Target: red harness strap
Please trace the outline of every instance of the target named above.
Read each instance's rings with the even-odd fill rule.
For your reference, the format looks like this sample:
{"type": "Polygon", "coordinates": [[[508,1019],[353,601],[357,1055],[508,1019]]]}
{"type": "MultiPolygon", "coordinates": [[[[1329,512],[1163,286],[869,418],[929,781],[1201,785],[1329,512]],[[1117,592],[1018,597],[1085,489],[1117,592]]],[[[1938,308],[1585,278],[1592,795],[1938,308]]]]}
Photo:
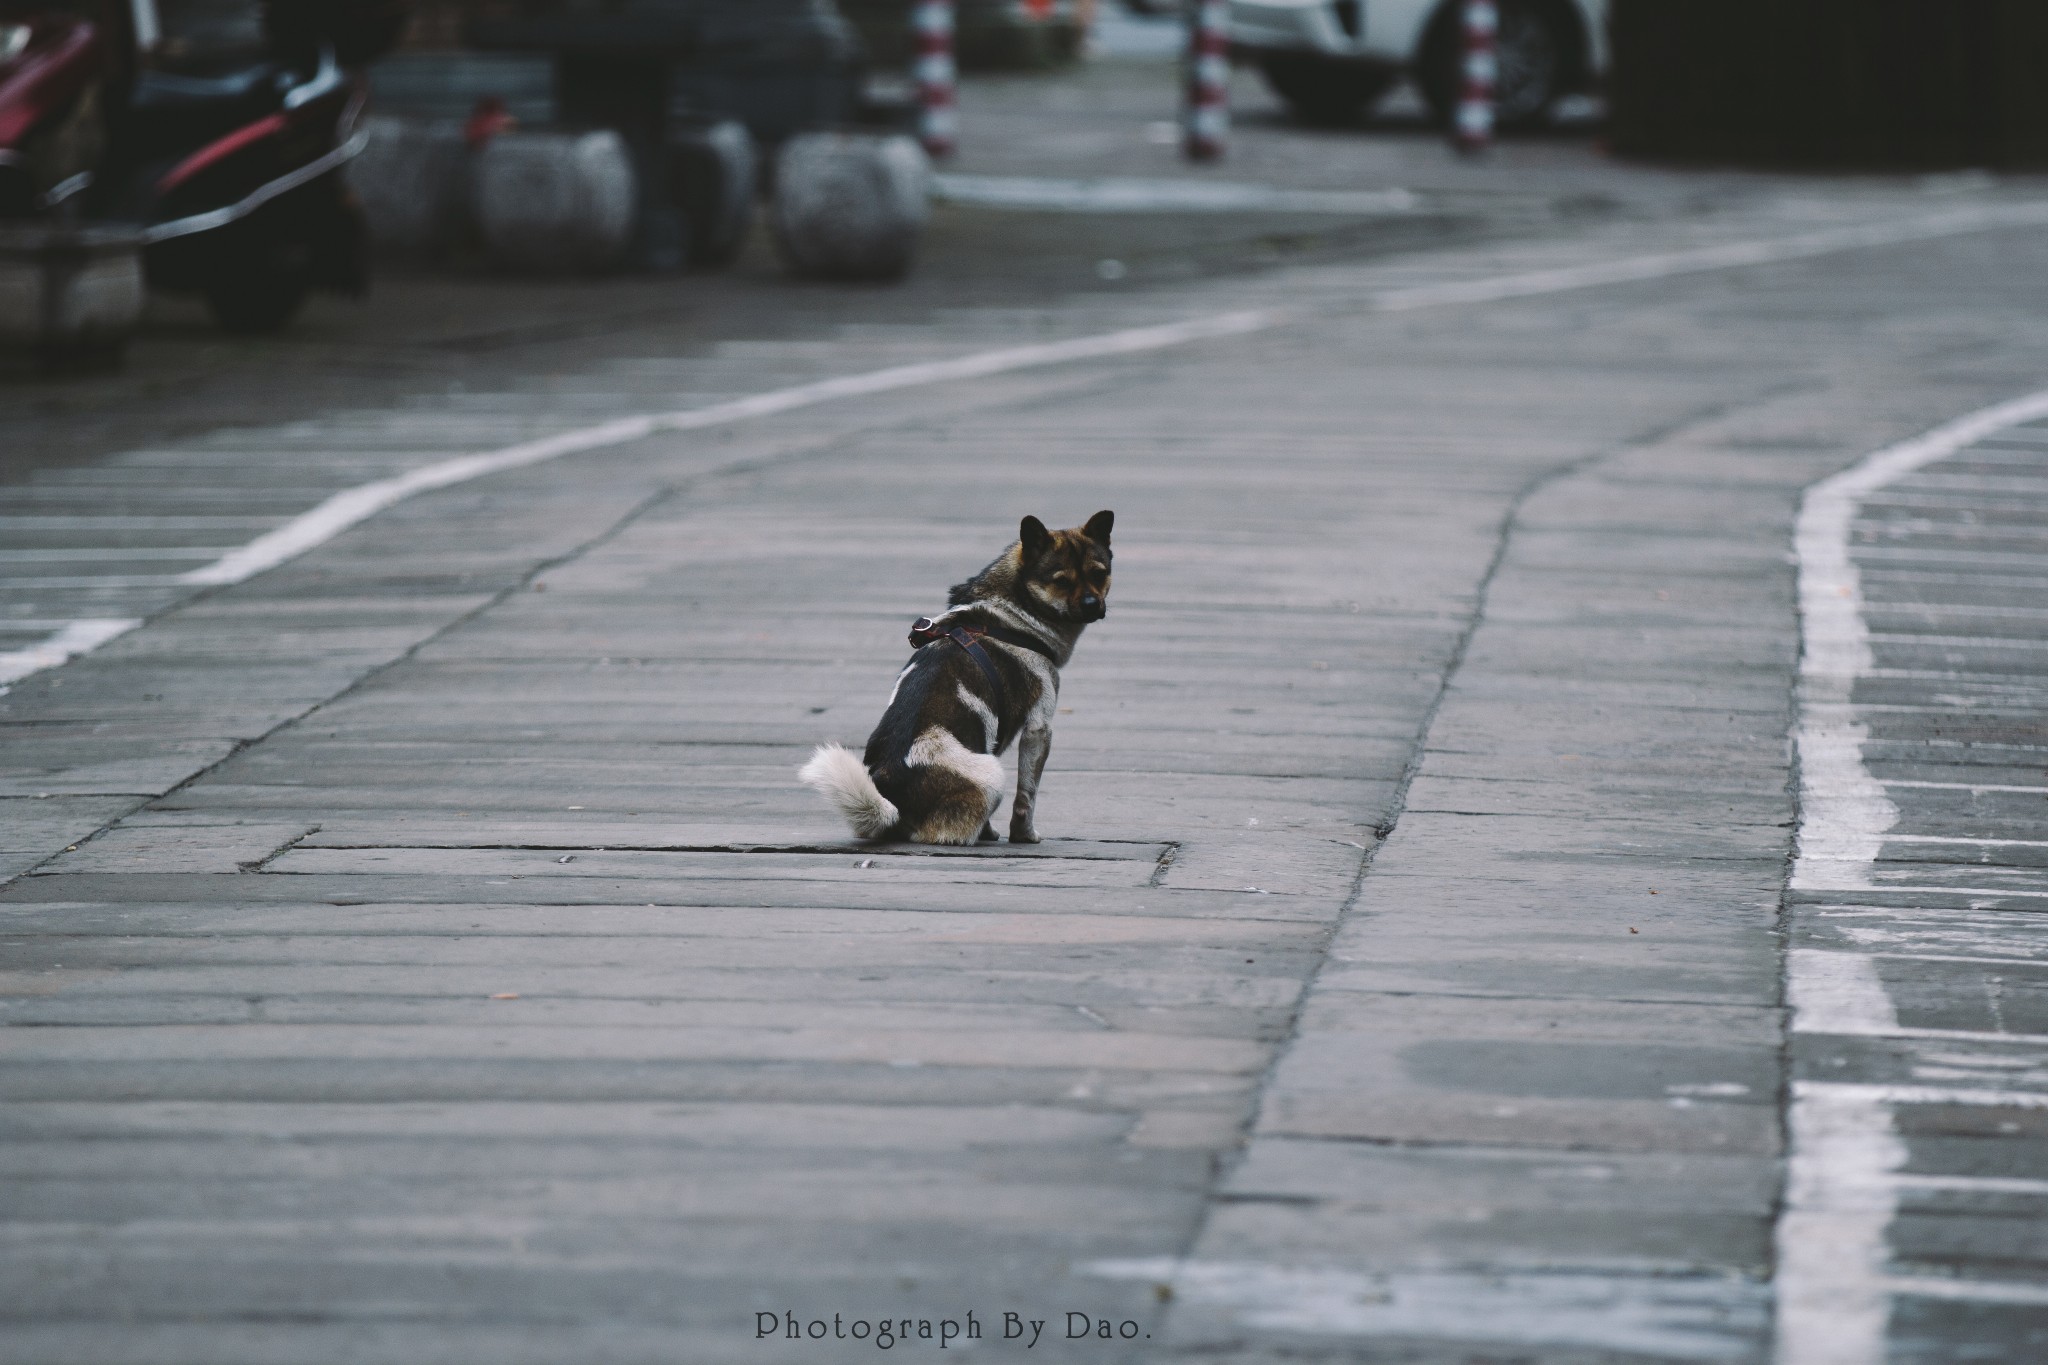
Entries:
{"type": "Polygon", "coordinates": [[[978,666],[993,690],[996,710],[999,716],[1005,707],[1006,691],[1002,676],[980,641],[988,632],[980,628],[968,626],[955,626],[942,629],[929,617],[920,617],[913,623],[909,636],[910,643],[919,648],[942,639],[949,640],[963,650],[978,666]]]}

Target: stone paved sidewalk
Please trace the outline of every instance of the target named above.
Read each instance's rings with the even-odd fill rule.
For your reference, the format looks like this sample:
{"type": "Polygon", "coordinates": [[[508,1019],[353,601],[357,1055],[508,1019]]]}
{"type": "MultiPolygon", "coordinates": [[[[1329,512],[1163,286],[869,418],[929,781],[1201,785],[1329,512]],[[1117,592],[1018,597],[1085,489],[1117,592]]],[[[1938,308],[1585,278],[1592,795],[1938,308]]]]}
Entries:
{"type": "Polygon", "coordinates": [[[176,606],[134,634],[0,697],[20,876],[0,896],[9,941],[0,1049],[10,1354],[27,1362],[865,1360],[873,1345],[755,1340],[757,1315],[980,1321],[973,1358],[1007,1354],[1002,1314],[1040,1321],[1065,1359],[1763,1359],[1784,1070],[1778,907],[1794,819],[1787,745],[1797,638],[1788,539],[1799,490],[1865,452],[2027,387],[2048,370],[2039,230],[1994,232],[1477,306],[1395,314],[1341,306],[1372,291],[1698,244],[1670,226],[1381,266],[1326,266],[1144,295],[1143,313],[1316,303],[1285,328],[1135,357],[1007,375],[602,450],[421,497],[262,577],[176,606]],[[1102,505],[1118,511],[1118,588],[1068,674],[1035,850],[857,850],[790,777],[808,743],[862,737],[900,657],[903,625],[997,549],[1025,510],[1070,525],[1102,505]],[[1135,1339],[1065,1341],[1070,1310],[1135,1339]]]}

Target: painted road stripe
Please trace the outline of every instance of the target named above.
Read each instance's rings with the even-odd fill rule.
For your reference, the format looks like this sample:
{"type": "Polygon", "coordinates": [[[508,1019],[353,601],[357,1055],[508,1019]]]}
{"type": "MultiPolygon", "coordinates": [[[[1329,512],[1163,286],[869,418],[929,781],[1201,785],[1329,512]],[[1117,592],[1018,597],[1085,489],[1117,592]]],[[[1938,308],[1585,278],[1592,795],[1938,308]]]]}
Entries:
{"type": "Polygon", "coordinates": [[[1887,563],[1917,563],[1969,565],[1991,567],[2013,567],[2037,564],[2048,565],[2048,551],[2033,553],[2022,551],[1984,551],[1858,546],[1855,553],[1859,559],[1887,563]]]}
{"type": "Polygon", "coordinates": [[[2003,956],[1976,956],[1964,954],[1913,953],[1896,951],[1874,950],[1869,955],[1885,960],[1925,962],[1941,962],[1972,965],[2037,967],[2048,966],[2048,958],[2030,958],[2003,956]]]}
{"type": "Polygon", "coordinates": [[[1654,254],[1583,266],[1557,268],[1464,282],[1412,287],[1379,294],[1370,305],[1380,311],[1394,312],[1456,304],[1502,301],[1608,285],[1647,281],[1705,272],[1810,259],[1845,251],[1906,244],[1983,231],[2048,224],[2048,203],[1967,209],[1902,221],[1823,230],[1775,240],[1746,242],[1654,254]]]}
{"type": "MultiPolygon", "coordinates": [[[[1852,705],[1856,680],[1876,673],[1857,559],[1905,557],[1851,544],[1863,499],[1999,431],[2048,417],[2048,391],[1979,411],[1912,440],[1879,451],[1808,490],[1799,512],[1794,536],[1802,630],[1799,717],[1794,735],[1800,764],[1800,831],[1790,886],[1796,890],[1853,890],[1898,894],[2042,896],[2046,893],[1874,885],[1873,871],[1899,813],[1862,760],[1862,744],[1870,737],[1852,705]]],[[[2048,1093],[1899,1086],[1861,1086],[1794,1082],[1787,1121],[1790,1137],[1785,1204],[1776,1232],[1778,1365],[1879,1365],[1886,1357],[1891,1297],[1902,1282],[1889,1275],[1887,1233],[1900,1196],[1894,1177],[1909,1155],[1893,1121],[1893,1107],[1907,1103],[2000,1103],[2048,1109],[2048,1093]]],[[[1787,989],[1798,1034],[1898,1030],[1896,1010],[1871,959],[1861,954],[1800,949],[1787,953],[1787,989]]],[[[2003,556],[1950,557],[1949,562],[1980,563],[2003,556]]]]}
{"type": "Polygon", "coordinates": [[[1918,475],[1902,482],[1902,486],[1910,490],[1943,491],[2000,492],[2040,495],[2048,495],[2048,477],[1945,475],[1918,475]]]}
{"type": "Polygon", "coordinates": [[[23,649],[0,654],[0,693],[16,681],[33,673],[56,666],[85,653],[139,626],[143,622],[131,618],[73,619],[40,643],[23,649]]]}
{"type": "Polygon", "coordinates": [[[2000,1305],[2048,1305],[2048,1284],[2033,1284],[1963,1280],[1932,1277],[1909,1277],[1887,1276],[1882,1283],[1890,1294],[1948,1301],[2000,1305]]]}
{"type": "Polygon", "coordinates": [[[2048,899],[2048,891],[1993,887],[1949,886],[1914,884],[1891,884],[1887,883],[1855,888],[1870,893],[1898,894],[1905,895],[1990,897],[2005,899],[2048,899]]]}
{"type": "Polygon", "coordinates": [[[1795,1100],[1811,1097],[1884,1105],[1947,1105],[2035,1110],[2048,1110],[2048,1093],[1994,1088],[1945,1087],[1910,1084],[1867,1084],[1797,1081],[1792,1088],[1795,1100]]]}
{"type": "Polygon", "coordinates": [[[1950,586],[1962,584],[1991,587],[2013,587],[2031,591],[2039,591],[2048,587],[2048,575],[2017,575],[1977,574],[1965,575],[1892,568],[1881,566],[1867,566],[1864,574],[1865,580],[1893,585],[1950,586]]]}
{"type": "Polygon", "coordinates": [[[1113,177],[1086,179],[955,174],[943,173],[933,177],[934,198],[941,202],[1004,209],[1088,213],[1263,212],[1327,213],[1360,216],[1383,216],[1413,213],[1421,201],[1406,189],[1370,191],[1318,191],[1284,190],[1262,184],[1197,180],[1113,177]]]}
{"type": "Polygon", "coordinates": [[[1889,788],[1906,788],[1967,791],[1973,794],[1989,792],[2032,794],[2048,794],[2048,785],[1958,783],[1915,780],[1882,780],[1879,785],[1889,788]]]}
{"type": "Polygon", "coordinates": [[[1982,606],[1966,604],[1934,603],[1886,603],[1870,605],[1868,611],[1878,613],[1941,615],[1951,615],[2003,619],[2015,619],[2048,621],[2048,610],[2025,608],[1982,606]]]}
{"type": "Polygon", "coordinates": [[[1868,636],[1873,643],[1900,646],[1986,649],[2048,649],[2048,641],[2009,637],[1951,636],[1895,632],[1880,632],[1868,636]]]}
{"type": "Polygon", "coordinates": [[[1903,1188],[1939,1192],[1984,1193],[2029,1196],[2048,1196],[2048,1180],[2020,1178],[1964,1176],[1942,1176],[1902,1174],[1895,1177],[1895,1183],[1903,1188]]]}
{"type": "Polygon", "coordinates": [[[380,511],[417,494],[578,453],[635,442],[657,434],[690,431],[781,414],[830,402],[1089,359],[1141,353],[1213,338],[1243,335],[1277,326],[1283,315],[1272,311],[1247,311],[908,365],[790,387],[696,409],[623,418],[487,452],[443,461],[338,493],[310,511],[204,567],[180,576],[183,583],[197,587],[238,583],[301,554],[380,511]]]}
{"type": "MultiPolygon", "coordinates": [[[[997,350],[815,382],[688,410],[625,417],[490,451],[465,455],[347,489],[215,561],[175,577],[181,587],[212,587],[237,583],[296,557],[399,502],[420,494],[568,455],[627,444],[658,434],[688,431],[781,414],[829,402],[1096,358],[1136,354],[1200,341],[1266,330],[1307,314],[1262,310],[1230,313],[1055,342],[997,350]]],[[[1378,291],[1363,298],[1365,311],[1388,313],[1530,297],[1789,261],[2011,228],[2048,225],[2048,202],[1966,208],[1903,220],[1821,230],[1789,237],[1664,252],[1589,265],[1523,272],[1468,281],[1378,291]]],[[[159,580],[123,579],[124,586],[154,585],[159,580]]],[[[61,586],[84,586],[87,580],[65,580],[61,586]]]]}

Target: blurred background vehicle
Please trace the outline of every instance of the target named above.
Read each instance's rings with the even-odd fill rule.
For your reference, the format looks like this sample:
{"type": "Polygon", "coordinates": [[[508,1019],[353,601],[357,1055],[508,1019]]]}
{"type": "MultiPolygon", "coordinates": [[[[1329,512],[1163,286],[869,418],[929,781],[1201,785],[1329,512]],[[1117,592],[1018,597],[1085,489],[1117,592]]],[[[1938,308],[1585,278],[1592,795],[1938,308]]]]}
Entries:
{"type": "MultiPolygon", "coordinates": [[[[1302,121],[1318,124],[1346,124],[1361,116],[1405,74],[1413,77],[1436,120],[1449,124],[1460,87],[1460,0],[1229,0],[1233,51],[1258,66],[1269,85],[1302,121]]],[[[1607,0],[1498,0],[1500,29],[1497,43],[1496,122],[1507,129],[1540,124],[1562,97],[1585,90],[1605,74],[1607,0]]]]}
{"type": "MultiPolygon", "coordinates": [[[[1059,65],[1079,57],[1089,25],[1094,0],[955,0],[955,57],[964,70],[1029,69],[1059,65]]],[[[838,0],[837,8],[858,29],[870,60],[879,66],[907,66],[912,53],[911,0],[838,0]]]]}
{"type": "Polygon", "coordinates": [[[362,146],[355,127],[364,96],[354,69],[391,45],[404,21],[403,6],[386,0],[305,0],[267,5],[251,0],[8,1],[0,10],[0,212],[7,234],[13,317],[3,329],[47,348],[117,349],[139,306],[140,285],[202,295],[217,322],[230,331],[269,331],[288,322],[315,287],[360,294],[367,283],[365,228],[339,171],[362,146]]]}

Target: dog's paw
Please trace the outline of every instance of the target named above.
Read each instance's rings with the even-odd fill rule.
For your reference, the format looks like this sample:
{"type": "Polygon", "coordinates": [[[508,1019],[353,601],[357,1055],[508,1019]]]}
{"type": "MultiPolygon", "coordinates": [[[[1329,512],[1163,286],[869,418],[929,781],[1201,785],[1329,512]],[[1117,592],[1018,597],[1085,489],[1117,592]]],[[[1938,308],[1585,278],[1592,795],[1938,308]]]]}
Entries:
{"type": "Polygon", "coordinates": [[[992,824],[986,823],[977,837],[980,843],[998,842],[1000,837],[994,829],[992,824]]]}
{"type": "Polygon", "coordinates": [[[1029,826],[1020,826],[1013,824],[1010,829],[1009,840],[1015,844],[1037,844],[1041,842],[1040,836],[1029,826]]]}

